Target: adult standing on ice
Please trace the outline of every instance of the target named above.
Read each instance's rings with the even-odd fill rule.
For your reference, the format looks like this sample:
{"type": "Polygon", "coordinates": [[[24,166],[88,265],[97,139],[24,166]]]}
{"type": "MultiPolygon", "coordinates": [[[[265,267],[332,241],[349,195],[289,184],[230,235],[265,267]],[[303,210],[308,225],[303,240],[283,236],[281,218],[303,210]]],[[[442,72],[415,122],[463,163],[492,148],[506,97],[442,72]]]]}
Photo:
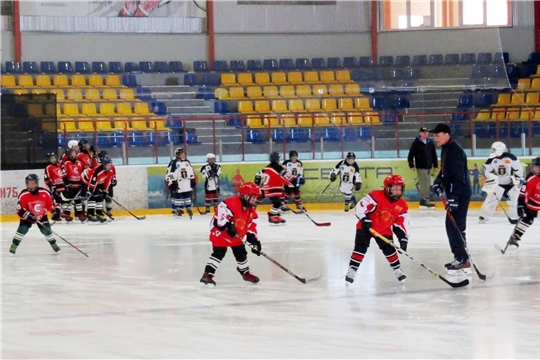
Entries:
{"type": "Polygon", "coordinates": [[[431,192],[430,193],[431,179],[431,173],[432,167],[435,171],[438,167],[438,161],[434,143],[428,138],[429,131],[425,126],[419,129],[419,134],[412,143],[408,155],[408,163],[411,170],[416,171],[419,183],[420,191],[420,208],[434,208],[434,206],[429,200],[431,192]]]}
{"type": "Polygon", "coordinates": [[[466,154],[457,142],[451,137],[451,130],[449,126],[443,123],[440,123],[431,131],[434,135],[434,140],[438,146],[442,146],[441,159],[441,169],[434,182],[432,189],[435,194],[439,195],[445,192],[447,200],[446,230],[451,250],[454,256],[453,262],[445,264],[448,274],[472,273],[471,266],[464,242],[465,236],[467,214],[471,196],[471,186],[466,154]],[[457,225],[456,229],[449,216],[453,216],[457,225]]]}

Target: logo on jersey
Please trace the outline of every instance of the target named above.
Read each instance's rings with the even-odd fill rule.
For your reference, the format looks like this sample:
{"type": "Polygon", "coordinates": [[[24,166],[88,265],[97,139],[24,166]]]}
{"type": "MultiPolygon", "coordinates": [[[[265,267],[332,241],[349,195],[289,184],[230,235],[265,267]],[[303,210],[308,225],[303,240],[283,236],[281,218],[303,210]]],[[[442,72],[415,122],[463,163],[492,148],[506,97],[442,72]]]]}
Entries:
{"type": "Polygon", "coordinates": [[[355,172],[354,168],[352,168],[348,171],[351,173],[354,173],[355,172]]]}
{"type": "Polygon", "coordinates": [[[345,168],[346,167],[342,166],[340,168],[341,171],[345,170],[345,168]]]}
{"type": "Polygon", "coordinates": [[[73,167],[72,170],[74,174],[79,175],[79,168],[77,167],[73,167]]]}
{"type": "Polygon", "coordinates": [[[506,159],[505,162],[505,164],[511,164],[512,161],[510,159],[506,159]]]}

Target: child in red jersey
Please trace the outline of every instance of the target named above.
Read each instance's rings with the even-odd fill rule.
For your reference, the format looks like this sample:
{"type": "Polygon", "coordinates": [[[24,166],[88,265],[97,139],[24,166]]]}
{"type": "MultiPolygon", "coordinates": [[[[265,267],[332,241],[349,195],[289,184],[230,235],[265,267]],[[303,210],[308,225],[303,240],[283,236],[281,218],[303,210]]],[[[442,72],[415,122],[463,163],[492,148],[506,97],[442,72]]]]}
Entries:
{"type": "Polygon", "coordinates": [[[284,205],[284,198],[285,194],[284,187],[286,185],[288,186],[292,184],[282,176],[284,168],[279,163],[280,157],[277,152],[271,153],[269,158],[270,164],[256,174],[254,182],[263,189],[261,202],[266,197],[271,201],[272,207],[268,214],[270,224],[283,224],[287,221],[281,217],[282,206],[284,205]]]}
{"type": "MultiPolygon", "coordinates": [[[[44,179],[45,183],[49,188],[52,194],[55,206],[54,211],[52,218],[53,221],[60,221],[61,219],[62,206],[63,202],[61,194],[65,192],[65,186],[63,180],[63,171],[62,167],[58,162],[56,154],[52,153],[48,153],[47,156],[49,164],[44,171],[44,179]]],[[[66,217],[66,221],[72,221],[72,217],[68,218],[66,217]]]]}
{"type": "Polygon", "coordinates": [[[87,221],[82,202],[82,198],[84,198],[84,191],[82,181],[83,165],[77,158],[77,152],[73,149],[68,149],[67,154],[68,160],[63,165],[63,176],[65,187],[66,187],[65,196],[68,200],[65,202],[64,215],[71,217],[70,212],[70,202],[73,201],[75,206],[75,215],[82,222],[87,221]]]}
{"type": "Polygon", "coordinates": [[[49,221],[46,212],[53,213],[54,207],[53,201],[50,192],[43,188],[39,187],[39,177],[35,174],[29,174],[25,179],[27,188],[21,192],[18,198],[17,210],[17,214],[20,218],[20,223],[12,242],[9,252],[15,254],[18,247],[32,225],[39,221],[42,224],[36,224],[49,243],[55,252],[61,251],[52,233],[49,221]]]}
{"type": "Polygon", "coordinates": [[[87,190],[85,195],[87,203],[88,220],[92,222],[107,222],[104,213],[103,204],[105,199],[108,195],[108,191],[115,176],[114,172],[112,171],[112,161],[107,155],[101,159],[101,163],[97,168],[86,169],[83,173],[82,180],[85,185],[87,190]]]}
{"type": "MultiPolygon", "coordinates": [[[[408,229],[409,221],[408,206],[401,197],[405,189],[405,185],[401,176],[397,175],[388,175],[384,181],[384,190],[376,190],[372,191],[361,200],[356,206],[355,212],[358,219],[355,242],[355,246],[349,264],[349,269],[345,279],[347,285],[352,284],[355,278],[356,272],[364,258],[373,236],[369,230],[372,228],[387,238],[392,239],[394,234],[397,236],[402,250],[406,251],[408,240],[408,229]]],[[[377,244],[385,256],[398,280],[403,281],[407,278],[401,269],[398,256],[394,247],[378,238],[375,238],[377,244]]]]}

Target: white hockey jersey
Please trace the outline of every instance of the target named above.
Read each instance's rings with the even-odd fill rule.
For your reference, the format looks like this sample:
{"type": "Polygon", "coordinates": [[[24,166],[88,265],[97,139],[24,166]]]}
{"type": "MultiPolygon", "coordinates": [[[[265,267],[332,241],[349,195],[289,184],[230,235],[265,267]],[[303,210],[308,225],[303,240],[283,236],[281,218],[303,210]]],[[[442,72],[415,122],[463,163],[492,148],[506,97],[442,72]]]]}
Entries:
{"type": "Polygon", "coordinates": [[[363,183],[359,172],[359,168],[356,162],[351,165],[348,164],[345,160],[341,160],[334,168],[330,174],[336,174],[340,179],[340,186],[339,190],[344,194],[351,194],[355,183],[363,183]]]}
{"type": "Polygon", "coordinates": [[[297,184],[298,179],[303,177],[304,171],[302,162],[298,160],[294,162],[291,161],[291,160],[287,160],[283,162],[283,164],[284,172],[283,177],[289,181],[291,182],[292,186],[296,186],[298,183],[297,184]]]}
{"type": "Polygon", "coordinates": [[[191,183],[195,178],[194,172],[192,167],[189,161],[185,160],[183,161],[179,160],[177,163],[177,167],[175,171],[169,176],[168,180],[175,181],[178,183],[178,188],[177,192],[180,193],[187,192],[192,190],[191,183]]]}
{"type": "Polygon", "coordinates": [[[490,158],[486,161],[484,165],[484,173],[486,176],[490,173],[494,174],[499,177],[498,185],[508,185],[513,184],[512,178],[519,177],[517,178],[523,179],[523,168],[520,163],[518,159],[515,155],[505,152],[499,157],[490,158]]]}
{"type": "Polygon", "coordinates": [[[214,191],[219,190],[219,177],[221,176],[222,172],[220,165],[216,164],[213,164],[214,170],[212,170],[212,165],[208,163],[202,167],[200,171],[205,179],[205,191],[214,191]]]}

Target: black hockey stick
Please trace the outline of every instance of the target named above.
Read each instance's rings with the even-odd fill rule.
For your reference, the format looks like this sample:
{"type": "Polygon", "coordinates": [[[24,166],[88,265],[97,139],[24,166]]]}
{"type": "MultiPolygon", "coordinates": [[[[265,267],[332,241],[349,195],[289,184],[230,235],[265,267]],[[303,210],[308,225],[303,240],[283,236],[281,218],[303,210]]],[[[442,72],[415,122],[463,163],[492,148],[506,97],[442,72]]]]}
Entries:
{"type": "MultiPolygon", "coordinates": [[[[469,250],[465,239],[454,218],[450,210],[446,210],[447,214],[447,215],[452,223],[456,230],[459,234],[464,245],[465,250],[469,259],[473,266],[478,276],[481,280],[485,281],[487,280],[487,276],[483,274],[479,271],[469,250]]],[[[447,204],[446,200],[445,200],[443,195],[439,192],[439,197],[444,207],[446,208],[447,204]]]]}
{"type": "MultiPolygon", "coordinates": [[[[86,253],[82,251],[71,243],[55,232],[53,230],[49,228],[50,230],[54,235],[62,240],[81,253],[87,257],[89,257],[86,253]]],[[[37,220],[37,224],[41,225],[42,227],[46,227],[42,222],[38,221],[37,220]]]]}
{"type": "Polygon", "coordinates": [[[329,187],[333,182],[330,182],[323,190],[321,194],[324,194],[329,187]]]}
{"type": "Polygon", "coordinates": [[[521,219],[522,218],[520,218],[515,226],[511,235],[504,248],[503,250],[498,244],[494,244],[494,247],[504,255],[506,252],[510,244],[510,242],[515,233],[521,219]]]}
{"type": "Polygon", "coordinates": [[[496,194],[497,193],[494,193],[495,197],[497,200],[504,213],[511,224],[517,224],[516,220],[511,219],[506,210],[501,201],[496,194]]]}
{"type": "Polygon", "coordinates": [[[407,252],[403,250],[385,237],[372,228],[369,230],[372,234],[393,247],[401,254],[406,256],[432,274],[452,287],[456,288],[457,287],[463,287],[469,284],[469,280],[467,279],[457,283],[452,282],[448,280],[441,275],[427,267],[426,265],[412,257],[407,252]]]}
{"type": "Polygon", "coordinates": [[[137,219],[138,220],[142,220],[146,219],[146,216],[137,216],[131,212],[131,211],[111,197],[109,197],[112,201],[125,210],[131,215],[137,219]]]}

